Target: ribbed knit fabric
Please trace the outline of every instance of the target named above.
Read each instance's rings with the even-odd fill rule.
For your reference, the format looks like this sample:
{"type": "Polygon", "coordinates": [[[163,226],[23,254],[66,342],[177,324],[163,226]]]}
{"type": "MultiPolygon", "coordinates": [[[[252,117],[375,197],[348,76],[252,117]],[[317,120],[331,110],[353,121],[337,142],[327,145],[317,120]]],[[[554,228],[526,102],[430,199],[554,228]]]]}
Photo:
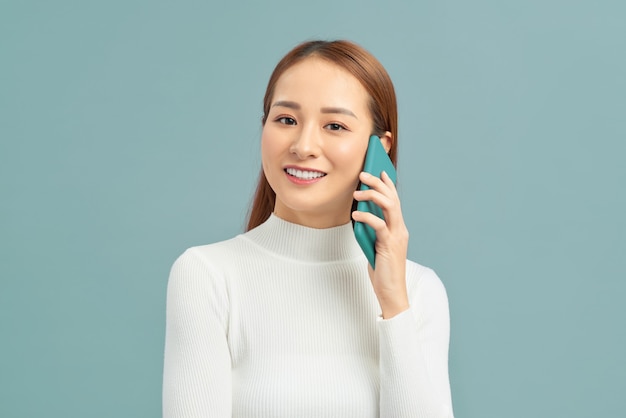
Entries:
{"type": "Polygon", "coordinates": [[[351,224],[327,229],[314,229],[290,223],[272,215],[266,222],[253,230],[227,241],[188,249],[173,265],[168,286],[163,395],[163,418],[246,417],[395,417],[446,418],[453,417],[448,375],[449,316],[445,289],[434,271],[407,260],[407,283],[411,308],[388,320],[380,319],[380,309],[367,273],[367,261],[353,235],[351,224]]]}

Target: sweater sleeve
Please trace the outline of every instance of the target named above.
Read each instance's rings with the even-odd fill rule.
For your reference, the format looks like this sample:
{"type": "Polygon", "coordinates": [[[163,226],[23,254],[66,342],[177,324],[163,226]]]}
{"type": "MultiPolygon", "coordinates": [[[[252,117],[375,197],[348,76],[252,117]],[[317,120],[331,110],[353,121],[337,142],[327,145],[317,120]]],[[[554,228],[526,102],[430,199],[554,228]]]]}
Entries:
{"type": "MultiPolygon", "coordinates": [[[[453,414],[448,373],[449,321],[448,301],[445,289],[437,275],[431,270],[420,266],[421,274],[413,289],[409,286],[411,308],[388,320],[379,319],[380,357],[380,418],[412,417],[417,418],[452,418],[453,414]]],[[[407,267],[407,273],[415,270],[415,265],[407,267]]]]}
{"type": "Polygon", "coordinates": [[[191,248],[178,258],[171,269],[167,291],[166,328],[163,381],[163,418],[231,417],[231,362],[227,339],[228,307],[228,296],[223,280],[202,257],[198,250],[191,248]]]}

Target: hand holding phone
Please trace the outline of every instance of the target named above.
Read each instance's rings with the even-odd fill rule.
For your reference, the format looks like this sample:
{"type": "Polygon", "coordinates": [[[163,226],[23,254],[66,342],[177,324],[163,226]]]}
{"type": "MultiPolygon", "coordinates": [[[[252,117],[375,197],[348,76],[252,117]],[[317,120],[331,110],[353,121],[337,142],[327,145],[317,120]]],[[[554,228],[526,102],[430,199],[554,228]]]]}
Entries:
{"type": "MultiPolygon", "coordinates": [[[[372,135],[370,138],[365,158],[363,171],[380,178],[384,170],[394,183],[396,183],[396,171],[394,166],[383,146],[378,136],[372,135]]],[[[365,223],[356,221],[354,224],[354,231],[356,239],[366,256],[372,268],[375,268],[375,261],[376,253],[375,249],[376,235],[375,230],[365,223]]],[[[357,210],[359,211],[372,213],[382,219],[384,219],[383,213],[381,208],[371,201],[359,201],[357,205],[357,210]]],[[[360,190],[365,190],[370,189],[366,184],[360,184],[360,190]]]]}

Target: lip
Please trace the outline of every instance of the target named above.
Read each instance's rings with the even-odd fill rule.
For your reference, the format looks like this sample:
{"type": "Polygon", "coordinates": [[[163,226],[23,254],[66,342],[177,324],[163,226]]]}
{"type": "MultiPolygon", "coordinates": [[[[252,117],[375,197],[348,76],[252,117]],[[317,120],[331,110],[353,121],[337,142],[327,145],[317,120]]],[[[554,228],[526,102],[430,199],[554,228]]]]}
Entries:
{"type": "Polygon", "coordinates": [[[290,168],[303,171],[308,171],[322,173],[326,174],[325,172],[317,169],[297,166],[293,165],[288,165],[283,167],[283,171],[288,180],[295,184],[300,185],[310,185],[318,182],[322,180],[326,175],[311,179],[300,179],[291,175],[287,173],[286,169],[290,168]]]}

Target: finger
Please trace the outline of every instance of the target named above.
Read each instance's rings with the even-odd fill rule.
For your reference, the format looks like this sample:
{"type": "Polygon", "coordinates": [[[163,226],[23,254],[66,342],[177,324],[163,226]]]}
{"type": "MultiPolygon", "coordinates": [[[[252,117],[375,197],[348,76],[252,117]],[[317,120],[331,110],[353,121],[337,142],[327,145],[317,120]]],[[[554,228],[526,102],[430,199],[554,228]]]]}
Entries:
{"type": "Polygon", "coordinates": [[[376,233],[377,239],[383,239],[388,230],[385,220],[380,218],[372,213],[359,211],[354,211],[352,214],[353,219],[358,222],[361,222],[370,226],[376,233]]]}
{"type": "Polygon", "coordinates": [[[398,197],[397,189],[394,182],[393,181],[386,171],[381,172],[381,179],[386,186],[393,191],[394,195],[398,197]]]}
{"type": "Polygon", "coordinates": [[[380,207],[382,208],[389,207],[393,207],[393,201],[390,197],[386,196],[378,191],[374,189],[369,189],[365,190],[360,190],[354,191],[353,196],[355,200],[360,201],[372,201],[380,207]]]}
{"type": "Polygon", "coordinates": [[[392,197],[397,196],[397,192],[395,186],[393,182],[386,172],[383,171],[381,174],[381,179],[369,173],[365,172],[361,172],[359,179],[370,188],[378,191],[392,197]]]}
{"type": "Polygon", "coordinates": [[[354,192],[353,195],[354,199],[358,201],[371,201],[381,208],[385,219],[390,226],[397,225],[403,222],[402,220],[401,205],[397,195],[387,196],[374,189],[369,189],[367,190],[359,190],[354,192]]]}
{"type": "Polygon", "coordinates": [[[381,179],[376,176],[364,171],[360,173],[359,178],[360,181],[370,187],[377,190],[385,187],[384,183],[381,179]]]}

